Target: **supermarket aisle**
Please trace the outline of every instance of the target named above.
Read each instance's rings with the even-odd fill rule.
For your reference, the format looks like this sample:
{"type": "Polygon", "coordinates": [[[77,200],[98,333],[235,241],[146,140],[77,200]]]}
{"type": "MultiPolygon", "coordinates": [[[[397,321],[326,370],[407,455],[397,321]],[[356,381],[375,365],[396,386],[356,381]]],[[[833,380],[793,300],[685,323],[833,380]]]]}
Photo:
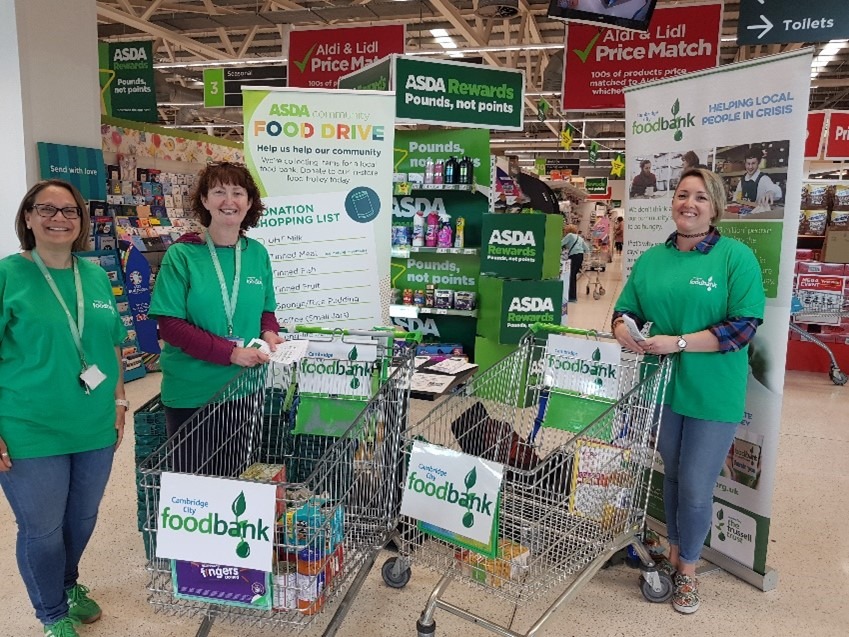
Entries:
{"type": "MultiPolygon", "coordinates": [[[[602,571],[573,602],[559,610],[539,635],[546,637],[574,635],[638,637],[745,634],[749,637],[765,637],[778,634],[845,637],[849,616],[849,538],[846,533],[846,512],[849,508],[849,430],[845,413],[849,388],[834,387],[824,375],[792,372],[787,377],[769,564],[779,572],[779,589],[765,594],[723,572],[703,579],[703,608],[693,617],[680,616],[667,604],[655,606],[645,602],[636,584],[637,573],[624,566],[602,571]]],[[[155,614],[146,601],[143,543],[135,527],[135,490],[133,482],[132,436],[128,426],[128,439],[119,452],[93,543],[83,563],[84,582],[105,610],[98,623],[80,628],[80,635],[94,637],[120,636],[192,637],[200,624],[196,619],[155,614]]],[[[423,569],[415,569],[409,586],[401,591],[385,587],[376,568],[339,633],[340,637],[401,637],[415,635],[415,622],[437,578],[423,569]]],[[[0,589],[4,602],[0,634],[18,637],[42,635],[34,619],[14,562],[14,524],[4,498],[0,508],[0,570],[4,575],[0,589]]],[[[513,622],[514,630],[525,631],[544,607],[537,602],[514,613],[514,608],[456,583],[449,593],[450,599],[496,621],[513,622]]],[[[601,276],[607,292],[598,302],[582,293],[570,309],[571,324],[607,330],[610,310],[618,293],[621,278],[617,261],[601,276]]],[[[438,636],[484,637],[492,634],[437,611],[438,636]]],[[[159,375],[151,375],[127,385],[129,398],[136,407],[158,391],[159,375]]],[[[212,628],[211,637],[272,636],[282,632],[220,623],[212,628]]],[[[433,404],[414,404],[413,416],[420,418],[433,404]]]]}

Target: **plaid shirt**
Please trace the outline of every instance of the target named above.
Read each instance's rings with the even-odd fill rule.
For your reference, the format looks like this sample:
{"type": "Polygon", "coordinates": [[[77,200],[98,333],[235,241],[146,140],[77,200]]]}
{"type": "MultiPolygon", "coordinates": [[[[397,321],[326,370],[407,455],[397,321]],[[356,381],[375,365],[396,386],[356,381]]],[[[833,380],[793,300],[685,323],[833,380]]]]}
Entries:
{"type": "MultiPolygon", "coordinates": [[[[733,317],[707,328],[717,339],[719,343],[719,352],[724,353],[738,351],[750,342],[755,335],[758,326],[762,323],[761,319],[750,317],[733,317]]],[[[694,249],[704,254],[709,253],[719,240],[721,235],[717,227],[711,226],[708,235],[697,244],[694,249]]],[[[677,249],[677,232],[673,232],[666,240],[665,245],[677,249]]],[[[627,313],[634,319],[641,330],[646,321],[632,313],[627,313]]],[[[624,312],[614,312],[612,321],[625,314],[624,312]]]]}

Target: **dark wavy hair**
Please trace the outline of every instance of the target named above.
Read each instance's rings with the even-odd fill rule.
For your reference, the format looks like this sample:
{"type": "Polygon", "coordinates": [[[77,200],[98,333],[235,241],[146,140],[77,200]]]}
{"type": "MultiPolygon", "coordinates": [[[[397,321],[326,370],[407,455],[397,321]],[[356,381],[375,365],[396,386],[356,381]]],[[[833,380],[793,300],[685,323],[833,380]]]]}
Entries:
{"type": "Polygon", "coordinates": [[[39,182],[32,186],[24,196],[17,212],[15,223],[16,233],[23,250],[33,250],[36,246],[35,236],[31,229],[27,228],[26,219],[26,213],[33,211],[33,206],[39,193],[51,186],[63,188],[71,194],[80,210],[80,231],[71,248],[72,252],[85,251],[89,249],[90,218],[85,200],[77,188],[72,184],[66,181],[58,179],[47,179],[39,182]]]}
{"type": "Polygon", "coordinates": [[[257,225],[265,207],[261,199],[259,190],[251,174],[244,166],[228,162],[210,164],[199,173],[191,199],[192,212],[204,227],[209,227],[211,220],[211,213],[204,207],[202,199],[207,197],[210,190],[219,185],[239,186],[245,189],[251,202],[251,206],[241,224],[242,232],[257,225]]]}

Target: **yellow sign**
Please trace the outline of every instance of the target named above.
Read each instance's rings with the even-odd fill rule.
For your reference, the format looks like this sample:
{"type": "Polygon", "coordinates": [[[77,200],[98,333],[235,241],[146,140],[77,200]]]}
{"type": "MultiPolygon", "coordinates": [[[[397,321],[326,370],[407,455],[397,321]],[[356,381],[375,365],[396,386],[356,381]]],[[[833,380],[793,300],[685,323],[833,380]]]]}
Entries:
{"type": "Polygon", "coordinates": [[[560,133],[560,143],[561,147],[565,150],[570,150],[573,142],[573,138],[570,130],[568,128],[560,133]]]}
{"type": "Polygon", "coordinates": [[[618,177],[624,177],[624,171],[625,167],[624,158],[620,153],[612,160],[611,164],[611,168],[610,175],[618,177]]]}

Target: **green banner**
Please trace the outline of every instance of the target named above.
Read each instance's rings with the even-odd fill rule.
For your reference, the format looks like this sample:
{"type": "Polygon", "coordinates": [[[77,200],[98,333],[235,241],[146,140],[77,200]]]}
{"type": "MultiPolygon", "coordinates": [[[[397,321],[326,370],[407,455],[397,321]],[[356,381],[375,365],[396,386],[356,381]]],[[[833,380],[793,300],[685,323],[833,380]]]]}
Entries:
{"type": "Polygon", "coordinates": [[[585,188],[588,193],[592,195],[595,194],[607,194],[608,190],[608,177],[587,177],[585,180],[585,188]]]}
{"type": "Polygon", "coordinates": [[[152,42],[148,41],[99,43],[98,51],[100,65],[101,113],[107,115],[139,122],[158,122],[158,115],[154,80],[152,42]]]}
{"type": "Polygon", "coordinates": [[[392,57],[391,56],[372,64],[357,72],[339,79],[338,83],[339,89],[364,90],[376,90],[385,91],[390,89],[390,82],[392,57]]]}
{"type": "Polygon", "coordinates": [[[546,158],[536,157],[534,163],[535,167],[535,171],[537,175],[542,176],[546,174],[546,158]]]}
{"type": "Polygon", "coordinates": [[[520,71],[500,69],[471,64],[396,57],[394,83],[396,94],[397,118],[412,123],[430,123],[505,130],[522,130],[524,109],[524,75],[520,71]]]}
{"type": "Polygon", "coordinates": [[[784,224],[765,221],[732,221],[728,220],[719,222],[718,227],[722,234],[739,240],[749,246],[755,254],[761,266],[765,294],[768,299],[777,298],[779,283],[778,279],[782,245],[782,239],[784,224]]]}
{"type": "Polygon", "coordinates": [[[105,170],[103,152],[100,148],[91,148],[41,142],[37,142],[41,179],[61,179],[69,182],[79,189],[83,197],[87,200],[94,200],[105,201],[107,196],[105,170]]]}
{"type": "Polygon", "coordinates": [[[562,218],[558,215],[534,214],[486,214],[483,219],[481,271],[494,276],[533,280],[558,278],[560,270],[560,247],[562,218]]]}
{"type": "Polygon", "coordinates": [[[489,131],[476,129],[440,129],[436,130],[397,130],[395,145],[395,172],[424,174],[428,157],[435,162],[440,160],[444,162],[453,156],[459,160],[464,156],[469,156],[474,164],[474,183],[480,186],[489,186],[491,180],[489,131]]]}

